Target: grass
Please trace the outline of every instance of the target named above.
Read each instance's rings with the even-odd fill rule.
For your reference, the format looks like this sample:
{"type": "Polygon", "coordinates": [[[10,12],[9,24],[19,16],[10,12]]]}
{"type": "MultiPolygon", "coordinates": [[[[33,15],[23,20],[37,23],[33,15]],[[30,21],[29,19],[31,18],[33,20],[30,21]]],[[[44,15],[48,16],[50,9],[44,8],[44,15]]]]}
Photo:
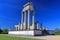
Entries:
{"type": "Polygon", "coordinates": [[[36,39],[30,38],[18,37],[9,36],[2,34],[0,34],[0,40],[39,40],[41,39],[36,39]]]}

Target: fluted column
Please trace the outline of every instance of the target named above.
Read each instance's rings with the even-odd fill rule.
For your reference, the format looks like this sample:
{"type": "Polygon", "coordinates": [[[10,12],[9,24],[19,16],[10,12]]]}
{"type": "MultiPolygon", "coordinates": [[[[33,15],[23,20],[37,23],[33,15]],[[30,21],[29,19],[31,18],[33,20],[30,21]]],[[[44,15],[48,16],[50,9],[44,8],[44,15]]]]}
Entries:
{"type": "Polygon", "coordinates": [[[30,10],[28,10],[28,29],[30,29],[30,10]]]}

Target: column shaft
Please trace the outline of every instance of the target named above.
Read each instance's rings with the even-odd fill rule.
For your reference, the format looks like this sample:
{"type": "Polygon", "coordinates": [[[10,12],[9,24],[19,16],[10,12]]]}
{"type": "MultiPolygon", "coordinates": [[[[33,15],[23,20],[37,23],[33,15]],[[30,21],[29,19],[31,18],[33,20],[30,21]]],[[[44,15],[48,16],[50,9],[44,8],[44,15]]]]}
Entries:
{"type": "Polygon", "coordinates": [[[17,28],[16,26],[16,30],[17,32],[17,28]]]}
{"type": "Polygon", "coordinates": [[[34,30],[34,11],[32,15],[32,16],[33,28],[34,30]]]}
{"type": "Polygon", "coordinates": [[[18,32],[20,30],[20,26],[18,24],[18,32]]]}
{"type": "Polygon", "coordinates": [[[22,13],[21,24],[21,31],[23,28],[23,13],[22,13]]]}
{"type": "Polygon", "coordinates": [[[37,30],[38,28],[38,22],[37,24],[37,30]]]}
{"type": "Polygon", "coordinates": [[[22,28],[24,31],[24,11],[23,13],[23,22],[22,25],[23,23],[22,28]]]}
{"type": "Polygon", "coordinates": [[[26,12],[24,12],[24,29],[26,29],[26,12]]]}
{"type": "Polygon", "coordinates": [[[30,29],[30,10],[28,10],[28,29],[30,29]]]}

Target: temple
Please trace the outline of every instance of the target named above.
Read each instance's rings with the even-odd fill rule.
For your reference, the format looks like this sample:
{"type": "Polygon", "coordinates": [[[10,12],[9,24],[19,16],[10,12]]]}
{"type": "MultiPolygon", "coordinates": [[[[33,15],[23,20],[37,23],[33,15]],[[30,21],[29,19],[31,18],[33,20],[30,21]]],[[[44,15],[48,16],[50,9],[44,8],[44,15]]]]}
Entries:
{"type": "Polygon", "coordinates": [[[45,28],[42,27],[42,24],[40,25],[40,28],[38,28],[38,23],[35,23],[35,21],[34,21],[34,14],[35,14],[34,8],[33,8],[33,5],[32,2],[29,2],[23,6],[22,12],[21,13],[22,14],[22,18],[21,18],[21,24],[15,25],[15,27],[11,30],[8,32],[8,34],[15,34],[15,35],[31,35],[31,36],[35,36],[35,35],[43,35],[43,34],[54,34],[54,32],[53,31],[49,31],[47,27],[45,28]],[[32,17],[32,24],[30,25],[30,20],[31,18],[30,17],[32,17]],[[30,14],[32,14],[32,16],[30,14]],[[32,12],[30,13],[30,12],[32,12]],[[27,20],[27,21],[26,21],[27,20]]]}

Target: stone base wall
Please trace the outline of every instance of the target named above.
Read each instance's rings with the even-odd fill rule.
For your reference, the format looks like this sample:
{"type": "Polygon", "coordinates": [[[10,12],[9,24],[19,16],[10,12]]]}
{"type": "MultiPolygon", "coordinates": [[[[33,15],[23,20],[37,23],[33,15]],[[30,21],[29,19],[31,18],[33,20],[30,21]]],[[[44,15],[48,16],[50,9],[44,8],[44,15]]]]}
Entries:
{"type": "Polygon", "coordinates": [[[19,35],[28,35],[32,36],[37,35],[42,35],[42,32],[37,30],[33,31],[35,30],[30,30],[32,31],[9,31],[8,34],[19,35]]]}
{"type": "Polygon", "coordinates": [[[13,34],[13,35],[27,35],[27,36],[53,35],[54,34],[54,31],[47,31],[49,34],[48,34],[46,32],[43,32],[41,30],[20,30],[20,31],[9,31],[8,34],[13,34]],[[44,34],[45,33],[45,34],[44,34]]]}

